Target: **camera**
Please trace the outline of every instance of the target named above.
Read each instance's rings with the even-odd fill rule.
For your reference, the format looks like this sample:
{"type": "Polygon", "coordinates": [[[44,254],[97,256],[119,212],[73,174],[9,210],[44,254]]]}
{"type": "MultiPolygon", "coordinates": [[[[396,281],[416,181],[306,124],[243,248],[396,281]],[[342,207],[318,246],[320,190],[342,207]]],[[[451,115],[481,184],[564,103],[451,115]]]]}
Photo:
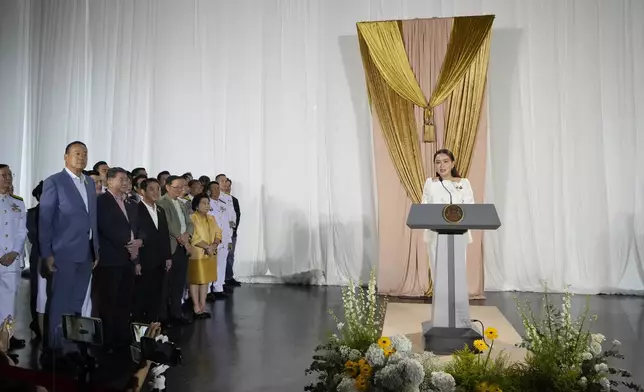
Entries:
{"type": "Polygon", "coordinates": [[[173,367],[181,364],[182,358],[181,350],[170,342],[163,343],[145,335],[150,325],[137,323],[132,323],[133,343],[131,347],[131,353],[133,361],[138,362],[142,360],[146,360],[173,367]]]}

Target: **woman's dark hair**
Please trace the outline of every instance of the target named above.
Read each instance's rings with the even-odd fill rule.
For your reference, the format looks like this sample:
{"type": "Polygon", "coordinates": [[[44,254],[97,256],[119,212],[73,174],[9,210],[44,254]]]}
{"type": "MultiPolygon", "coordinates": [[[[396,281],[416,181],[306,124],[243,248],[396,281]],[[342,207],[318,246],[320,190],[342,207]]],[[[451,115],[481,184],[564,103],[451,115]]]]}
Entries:
{"type": "MultiPolygon", "coordinates": [[[[448,156],[453,163],[455,161],[455,157],[453,153],[450,150],[446,149],[441,149],[437,151],[436,152],[433,157],[433,161],[435,161],[437,156],[443,154],[448,156]]],[[[455,166],[451,169],[451,176],[455,178],[461,178],[461,177],[458,171],[455,166]]],[[[436,177],[440,177],[439,173],[436,172],[436,177]]]]}
{"type": "Polygon", "coordinates": [[[40,181],[37,186],[33,189],[32,194],[33,197],[38,201],[39,201],[43,191],[43,181],[40,181]]]}
{"type": "Polygon", "coordinates": [[[204,193],[202,193],[193,197],[191,206],[193,211],[197,212],[199,205],[202,199],[209,199],[209,197],[204,193]]]}

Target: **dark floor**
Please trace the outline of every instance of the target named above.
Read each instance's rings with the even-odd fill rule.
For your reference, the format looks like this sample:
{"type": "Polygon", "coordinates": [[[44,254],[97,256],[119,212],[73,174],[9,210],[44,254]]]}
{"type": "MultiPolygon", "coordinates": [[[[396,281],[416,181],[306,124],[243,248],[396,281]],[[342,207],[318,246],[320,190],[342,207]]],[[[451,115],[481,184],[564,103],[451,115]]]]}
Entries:
{"type": "MultiPolygon", "coordinates": [[[[215,303],[212,309],[213,319],[198,322],[175,333],[173,339],[179,341],[183,351],[184,365],[165,372],[169,391],[214,392],[280,392],[301,391],[310,379],[303,373],[311,361],[312,350],[334,329],[334,323],[328,313],[329,308],[341,315],[341,295],[339,287],[303,287],[272,285],[244,285],[236,290],[232,299],[215,303]]],[[[603,333],[609,340],[618,339],[623,343],[622,351],[627,357],[619,366],[635,372],[644,364],[644,297],[608,296],[575,296],[573,303],[575,310],[582,309],[587,300],[593,313],[599,317],[593,330],[603,333]]],[[[540,306],[542,295],[527,293],[488,293],[486,301],[473,301],[473,303],[497,306],[519,333],[523,333],[523,327],[516,311],[515,297],[533,301],[535,308],[540,306]]],[[[29,337],[25,325],[29,324],[28,306],[28,282],[24,280],[19,293],[18,322],[18,337],[29,337]]],[[[33,367],[36,349],[28,347],[20,352],[20,366],[33,367]]],[[[104,370],[101,379],[124,380],[104,370]]],[[[644,383],[644,373],[635,374],[635,382],[644,383]]]]}

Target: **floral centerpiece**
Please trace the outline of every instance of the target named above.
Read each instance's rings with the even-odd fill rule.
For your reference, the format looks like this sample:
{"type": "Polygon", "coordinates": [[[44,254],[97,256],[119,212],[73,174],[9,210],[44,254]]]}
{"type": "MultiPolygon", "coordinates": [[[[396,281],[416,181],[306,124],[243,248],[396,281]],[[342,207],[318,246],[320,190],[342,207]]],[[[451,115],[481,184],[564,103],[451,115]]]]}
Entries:
{"type": "Polygon", "coordinates": [[[588,308],[577,318],[572,317],[570,292],[564,293],[561,307],[555,306],[547,292],[545,296],[542,318],[536,318],[528,304],[517,304],[526,332],[521,345],[527,350],[525,362],[511,363],[504,352],[492,353],[499,334],[494,327],[484,329],[483,338],[474,342],[473,348],[465,348],[453,354],[449,361],[443,363],[431,352],[412,352],[412,342],[405,336],[381,336],[387,300],[380,300],[376,293],[375,274],[373,270],[366,288],[352,282],[343,291],[344,320],[330,312],[336,322],[337,330],[324,344],[317,347],[313,362],[307,370],[306,374],[318,374],[315,382],[305,387],[305,391],[327,392],[530,392],[566,391],[577,392],[594,392],[615,390],[619,387],[644,392],[640,386],[628,381],[631,375],[625,370],[613,367],[609,363],[609,359],[623,359],[619,351],[620,342],[615,340],[604,350],[606,339],[603,335],[589,332],[594,318],[588,316],[588,308]]]}

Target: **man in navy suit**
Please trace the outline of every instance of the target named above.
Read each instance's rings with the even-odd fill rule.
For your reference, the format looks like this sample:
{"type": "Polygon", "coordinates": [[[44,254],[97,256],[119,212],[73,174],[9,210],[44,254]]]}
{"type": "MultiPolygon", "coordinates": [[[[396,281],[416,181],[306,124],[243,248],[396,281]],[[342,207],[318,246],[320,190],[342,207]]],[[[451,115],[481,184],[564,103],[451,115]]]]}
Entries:
{"type": "Polygon", "coordinates": [[[64,156],[65,168],[60,172],[51,176],[44,181],[40,203],[39,226],[40,253],[50,274],[51,291],[49,296],[48,345],[58,355],[77,351],[76,346],[63,339],[62,314],[81,314],[82,309],[93,269],[98,262],[98,236],[96,204],[97,197],[94,181],[82,173],[87,164],[87,146],[79,141],[74,141],[66,147],[64,156]]]}

